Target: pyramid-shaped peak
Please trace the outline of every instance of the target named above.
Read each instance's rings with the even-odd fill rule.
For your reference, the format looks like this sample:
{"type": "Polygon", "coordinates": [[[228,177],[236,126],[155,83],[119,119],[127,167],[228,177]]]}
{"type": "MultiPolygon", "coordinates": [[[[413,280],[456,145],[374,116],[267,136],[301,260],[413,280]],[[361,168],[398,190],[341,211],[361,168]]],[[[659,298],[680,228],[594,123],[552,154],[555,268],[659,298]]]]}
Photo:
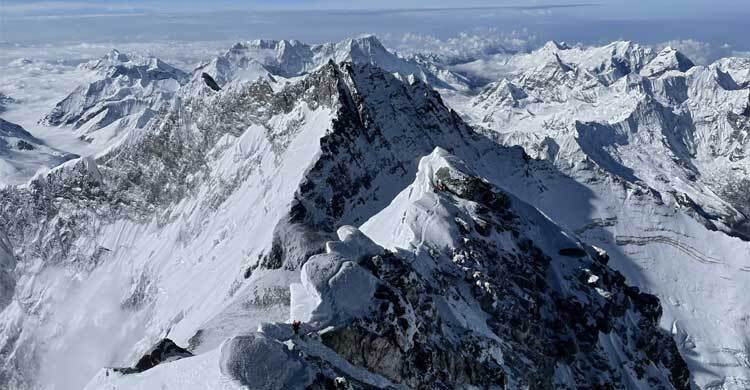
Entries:
{"type": "Polygon", "coordinates": [[[677,62],[678,70],[684,72],[695,66],[694,62],[691,60],[683,53],[677,49],[670,46],[666,46],[657,56],[669,57],[673,57],[677,62]]]}
{"type": "Polygon", "coordinates": [[[374,35],[370,34],[366,34],[368,35],[363,35],[356,38],[351,39],[352,43],[362,44],[366,44],[371,46],[374,47],[381,47],[383,46],[379,39],[374,35]]]}
{"type": "Polygon", "coordinates": [[[548,41],[542,48],[542,49],[547,50],[567,50],[571,49],[571,46],[564,42],[559,42],[552,40],[553,41],[548,41]]]}
{"type": "Polygon", "coordinates": [[[658,77],[669,71],[674,71],[685,72],[696,65],[689,58],[679,51],[671,46],[667,46],[659,52],[653,60],[647,64],[641,72],[642,75],[648,77],[658,77]]]}
{"type": "Polygon", "coordinates": [[[126,62],[130,61],[130,57],[126,54],[116,49],[112,49],[104,58],[104,59],[109,60],[113,62],[126,62]]]}

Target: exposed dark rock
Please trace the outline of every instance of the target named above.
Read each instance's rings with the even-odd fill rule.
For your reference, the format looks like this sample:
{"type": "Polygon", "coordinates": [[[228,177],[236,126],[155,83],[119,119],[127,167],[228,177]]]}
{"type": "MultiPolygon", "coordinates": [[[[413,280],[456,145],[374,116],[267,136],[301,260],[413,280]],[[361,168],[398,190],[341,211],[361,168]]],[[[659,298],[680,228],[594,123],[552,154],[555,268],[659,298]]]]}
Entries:
{"type": "Polygon", "coordinates": [[[165,338],[144,354],[133,367],[123,368],[116,368],[113,370],[126,374],[139,373],[150,369],[160,364],[194,356],[191,352],[176,345],[172,340],[165,338]]]}
{"type": "Polygon", "coordinates": [[[17,149],[22,150],[32,150],[36,149],[33,145],[23,140],[19,140],[16,145],[17,149]]]}
{"type": "Polygon", "coordinates": [[[559,254],[563,256],[570,257],[575,257],[577,258],[587,256],[587,252],[580,248],[563,248],[559,250],[559,254]]]}
{"type": "Polygon", "coordinates": [[[212,76],[204,72],[201,75],[201,76],[206,85],[210,88],[215,91],[219,91],[222,89],[221,88],[218,84],[213,78],[212,76]]]}

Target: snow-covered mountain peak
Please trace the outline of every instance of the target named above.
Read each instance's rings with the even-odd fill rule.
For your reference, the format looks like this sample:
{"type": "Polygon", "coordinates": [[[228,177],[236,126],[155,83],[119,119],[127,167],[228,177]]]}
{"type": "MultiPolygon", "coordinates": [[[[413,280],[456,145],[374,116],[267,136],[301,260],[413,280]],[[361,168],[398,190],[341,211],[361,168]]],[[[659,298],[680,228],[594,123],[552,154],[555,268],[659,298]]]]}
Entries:
{"type": "Polygon", "coordinates": [[[719,82],[728,81],[728,83],[722,84],[725,89],[747,89],[750,85],[750,58],[733,57],[723,58],[708,66],[717,70],[716,78],[725,78],[725,74],[729,76],[730,80],[719,80],[719,82]]]}
{"type": "Polygon", "coordinates": [[[82,64],[79,67],[85,70],[89,70],[95,72],[100,78],[115,77],[124,74],[134,77],[144,79],[144,82],[149,82],[150,79],[157,80],[168,78],[173,78],[181,82],[185,81],[187,77],[186,73],[166,63],[157,57],[123,53],[116,49],[112,49],[109,53],[99,59],[90,61],[82,64]]]}
{"type": "Polygon", "coordinates": [[[548,73],[558,69],[564,72],[572,72],[570,77],[575,77],[581,83],[585,85],[593,80],[604,85],[609,85],[621,78],[633,72],[637,72],[654,57],[652,50],[628,41],[618,41],[604,46],[584,48],[580,47],[571,47],[553,42],[549,42],[541,48],[527,55],[521,55],[511,59],[511,65],[518,73],[531,72],[534,79],[551,77],[559,81],[548,73]],[[532,67],[537,71],[527,71],[532,67]]]}
{"type": "Polygon", "coordinates": [[[188,74],[154,57],[123,54],[113,49],[109,54],[100,59],[83,64],[82,68],[91,71],[90,80],[86,81],[56,105],[54,109],[42,119],[42,123],[53,126],[71,126],[81,139],[97,143],[102,148],[115,143],[130,130],[144,127],[157,111],[165,107],[180,87],[188,81],[188,74]]]}
{"type": "Polygon", "coordinates": [[[129,62],[130,60],[129,56],[127,54],[123,53],[116,49],[112,49],[104,58],[108,61],[113,63],[118,62],[129,62]]]}
{"type": "Polygon", "coordinates": [[[335,45],[336,54],[334,58],[337,62],[347,61],[352,61],[358,63],[368,63],[375,64],[393,62],[396,56],[385,48],[375,35],[367,35],[356,38],[349,38],[335,45]]]}
{"type": "Polygon", "coordinates": [[[398,73],[405,77],[413,75],[434,85],[449,88],[465,88],[468,82],[465,78],[445,69],[439,69],[431,65],[421,64],[417,61],[400,57],[386,49],[375,36],[369,35],[364,37],[346,39],[342,41],[315,45],[309,45],[296,41],[258,40],[238,43],[226,53],[198,68],[194,73],[193,79],[197,80],[201,73],[207,73],[221,85],[234,81],[254,81],[259,78],[273,82],[277,79],[291,79],[308,73],[332,61],[336,63],[344,62],[365,63],[377,66],[391,73],[398,73]]]}
{"type": "Polygon", "coordinates": [[[564,42],[560,42],[552,40],[547,42],[539,49],[537,49],[541,52],[556,52],[562,50],[569,50],[572,48],[564,42]]]}
{"type": "Polygon", "coordinates": [[[640,72],[643,76],[650,77],[658,77],[669,71],[685,72],[696,65],[682,53],[669,46],[660,51],[640,72]]]}

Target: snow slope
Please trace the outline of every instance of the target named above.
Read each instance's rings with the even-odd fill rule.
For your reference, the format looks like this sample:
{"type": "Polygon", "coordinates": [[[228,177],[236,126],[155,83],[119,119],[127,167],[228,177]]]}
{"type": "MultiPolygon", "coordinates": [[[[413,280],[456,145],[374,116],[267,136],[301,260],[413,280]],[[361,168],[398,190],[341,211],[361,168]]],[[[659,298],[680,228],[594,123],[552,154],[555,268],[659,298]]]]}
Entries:
{"type": "Polygon", "coordinates": [[[545,182],[543,191],[531,191],[523,196],[557,222],[578,233],[585,240],[608,250],[614,267],[624,272],[628,281],[660,297],[665,306],[664,327],[672,330],[699,386],[707,388],[744,388],[749,384],[750,368],[747,363],[747,303],[741,296],[748,283],[747,205],[743,194],[747,169],[745,133],[750,104],[750,86],[747,82],[748,61],[736,58],[724,59],[707,66],[695,66],[684,55],[669,47],[656,54],[629,42],[617,42],[603,47],[582,49],[551,43],[536,51],[504,61],[506,70],[501,79],[487,86],[475,96],[447,94],[448,102],[484,133],[503,144],[522,145],[531,156],[551,162],[597,196],[590,202],[591,214],[569,212],[583,207],[568,187],[545,182]]]}

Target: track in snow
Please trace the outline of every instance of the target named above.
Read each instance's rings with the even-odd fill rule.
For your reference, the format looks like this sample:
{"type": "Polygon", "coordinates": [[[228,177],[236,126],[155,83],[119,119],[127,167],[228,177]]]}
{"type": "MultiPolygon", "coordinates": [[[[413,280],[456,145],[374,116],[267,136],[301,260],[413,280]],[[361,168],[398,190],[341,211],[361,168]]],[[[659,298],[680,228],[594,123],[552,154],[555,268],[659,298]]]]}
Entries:
{"type": "Polygon", "coordinates": [[[714,258],[703,253],[691,246],[667,236],[660,235],[654,236],[626,236],[618,235],[616,238],[616,245],[621,246],[631,245],[644,246],[650,244],[662,244],[672,246],[697,261],[704,264],[723,264],[723,262],[719,259],[714,258]]]}
{"type": "Polygon", "coordinates": [[[575,233],[579,235],[589,230],[597,228],[601,228],[615,226],[618,221],[617,217],[609,217],[607,218],[599,218],[593,219],[587,224],[575,230],[575,233]]]}

